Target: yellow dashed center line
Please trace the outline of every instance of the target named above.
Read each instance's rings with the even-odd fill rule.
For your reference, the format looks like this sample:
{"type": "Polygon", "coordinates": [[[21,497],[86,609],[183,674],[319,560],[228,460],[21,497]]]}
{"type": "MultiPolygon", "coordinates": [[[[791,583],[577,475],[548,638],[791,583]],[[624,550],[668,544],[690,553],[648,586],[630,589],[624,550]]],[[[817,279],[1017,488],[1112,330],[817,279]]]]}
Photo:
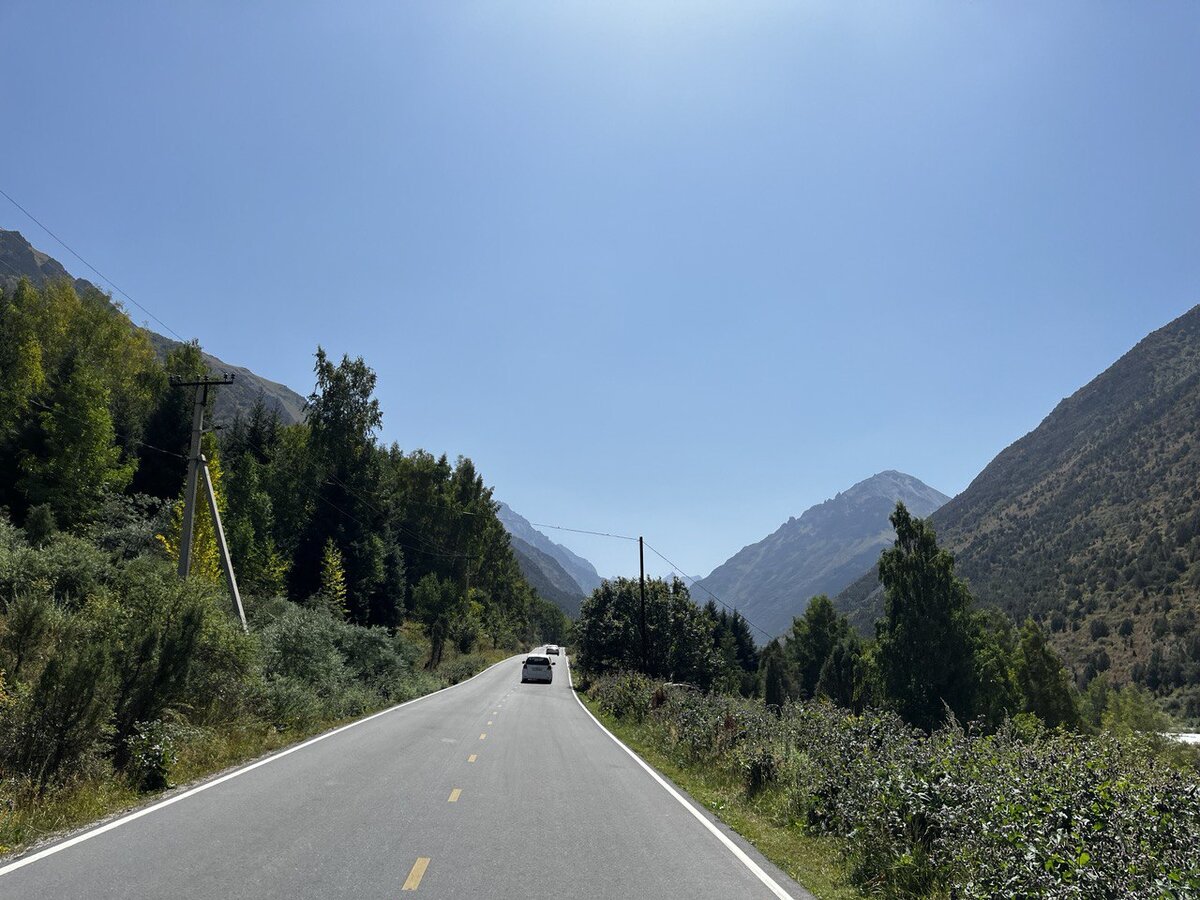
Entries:
{"type": "Polygon", "coordinates": [[[493,724],[492,720],[488,720],[487,725],[491,725],[493,724]]]}
{"type": "Polygon", "coordinates": [[[486,733],[481,733],[479,740],[484,740],[486,737],[486,733]]]}
{"type": "Polygon", "coordinates": [[[468,763],[473,763],[477,760],[477,756],[476,754],[472,754],[467,758],[468,763]]]}
{"type": "Polygon", "coordinates": [[[430,861],[429,857],[418,857],[402,887],[402,891],[413,891],[417,890],[430,861]]]}
{"type": "Polygon", "coordinates": [[[461,796],[462,790],[458,788],[454,788],[451,792],[448,799],[448,802],[453,803],[457,802],[460,796],[461,796]]]}

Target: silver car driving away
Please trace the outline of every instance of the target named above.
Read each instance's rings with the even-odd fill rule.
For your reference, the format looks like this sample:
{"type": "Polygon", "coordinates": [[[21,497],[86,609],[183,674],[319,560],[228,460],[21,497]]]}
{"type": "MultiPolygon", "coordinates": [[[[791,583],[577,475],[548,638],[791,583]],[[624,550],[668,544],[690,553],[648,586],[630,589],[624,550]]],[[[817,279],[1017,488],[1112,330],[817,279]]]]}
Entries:
{"type": "Polygon", "coordinates": [[[548,657],[540,656],[529,656],[523,663],[521,683],[534,682],[552,683],[553,675],[550,661],[548,657]]]}

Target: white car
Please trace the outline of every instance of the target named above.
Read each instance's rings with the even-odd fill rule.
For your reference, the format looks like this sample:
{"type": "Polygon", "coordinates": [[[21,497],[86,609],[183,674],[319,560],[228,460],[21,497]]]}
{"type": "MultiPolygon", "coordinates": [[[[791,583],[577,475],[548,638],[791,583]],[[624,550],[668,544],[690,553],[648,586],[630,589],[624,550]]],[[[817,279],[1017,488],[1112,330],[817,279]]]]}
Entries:
{"type": "Polygon", "coordinates": [[[546,656],[529,656],[523,663],[521,683],[532,682],[539,682],[552,683],[553,677],[551,662],[546,656]]]}
{"type": "Polygon", "coordinates": [[[547,655],[560,655],[560,648],[556,645],[547,645],[546,650],[547,655]]]}

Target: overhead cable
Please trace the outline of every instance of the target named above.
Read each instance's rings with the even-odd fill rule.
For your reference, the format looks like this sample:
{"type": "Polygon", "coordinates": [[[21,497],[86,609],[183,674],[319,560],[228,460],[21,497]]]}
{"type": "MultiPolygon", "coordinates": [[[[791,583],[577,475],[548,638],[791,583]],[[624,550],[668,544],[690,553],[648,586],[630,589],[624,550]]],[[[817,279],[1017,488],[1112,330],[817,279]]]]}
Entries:
{"type": "Polygon", "coordinates": [[[188,341],[147,308],[135,300],[127,293],[85,259],[4,190],[0,188],[0,194],[56,241],[116,292],[142,311],[162,327],[172,334],[183,344],[188,341]]]}
{"type": "Polygon", "coordinates": [[[752,627],[763,634],[770,641],[775,637],[749,619],[734,607],[732,607],[692,576],[686,574],[678,565],[648,543],[643,540],[644,546],[669,565],[685,579],[689,580],[693,587],[698,587],[706,593],[715,601],[729,611],[737,614],[752,627]]]}

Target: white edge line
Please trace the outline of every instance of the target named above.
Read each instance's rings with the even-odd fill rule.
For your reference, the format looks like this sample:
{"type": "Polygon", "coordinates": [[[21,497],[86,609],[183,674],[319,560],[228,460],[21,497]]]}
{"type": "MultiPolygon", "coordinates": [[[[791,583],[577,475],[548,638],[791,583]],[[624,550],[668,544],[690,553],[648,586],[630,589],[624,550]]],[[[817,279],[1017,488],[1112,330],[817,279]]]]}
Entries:
{"type": "Polygon", "coordinates": [[[176,803],[324,740],[402,708],[465,684],[497,666],[514,658],[509,657],[491,665],[465,680],[388,708],[314,737],[161,801],[60,842],[40,851],[21,858],[0,868],[0,876],[2,876],[176,803]]]}
{"type": "Polygon", "coordinates": [[[583,710],[596,725],[662,787],[669,794],[683,806],[768,888],[780,900],[795,900],[778,883],[712,822],[637,754],[626,745],[599,721],[582,702],[573,688],[570,666],[568,661],[568,681],[577,702],[583,710]]]}

